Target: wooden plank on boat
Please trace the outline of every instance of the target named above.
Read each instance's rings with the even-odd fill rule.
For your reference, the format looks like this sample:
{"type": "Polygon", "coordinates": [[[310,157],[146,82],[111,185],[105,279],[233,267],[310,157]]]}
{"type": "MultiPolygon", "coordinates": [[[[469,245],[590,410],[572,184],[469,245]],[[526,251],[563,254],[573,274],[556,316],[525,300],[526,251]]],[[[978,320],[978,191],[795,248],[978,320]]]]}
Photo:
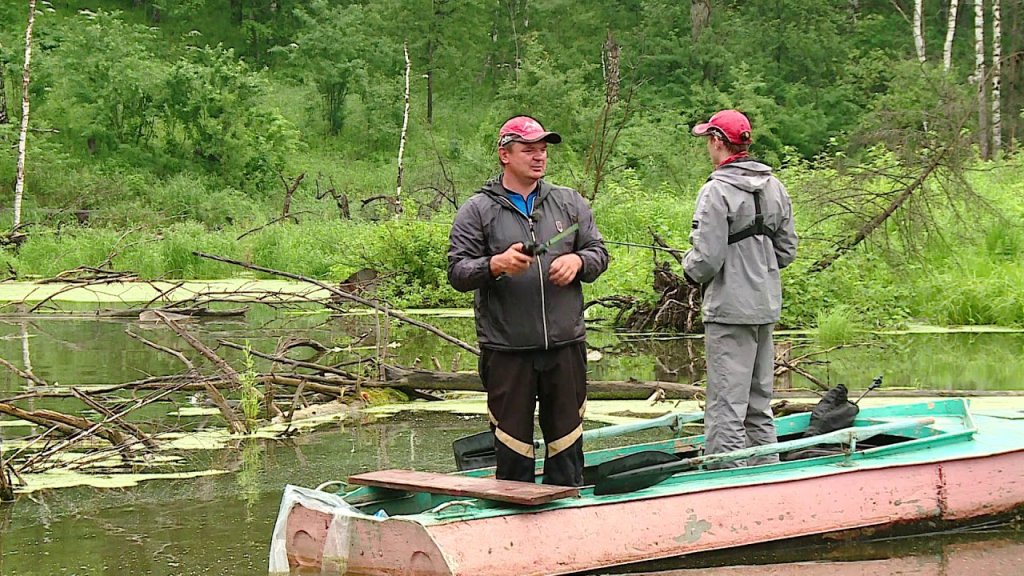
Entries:
{"type": "Polygon", "coordinates": [[[559,499],[578,496],[580,490],[575,487],[559,486],[504,480],[397,469],[390,469],[349,476],[349,483],[408,491],[479,498],[529,506],[541,505],[559,499]]]}

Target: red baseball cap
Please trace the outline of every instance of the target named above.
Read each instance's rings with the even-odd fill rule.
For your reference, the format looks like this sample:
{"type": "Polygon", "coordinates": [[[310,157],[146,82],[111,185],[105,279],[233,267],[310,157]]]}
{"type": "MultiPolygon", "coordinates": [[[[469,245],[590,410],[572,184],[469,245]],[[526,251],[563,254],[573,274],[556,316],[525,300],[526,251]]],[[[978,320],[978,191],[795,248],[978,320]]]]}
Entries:
{"type": "Polygon", "coordinates": [[[752,142],[751,135],[751,126],[747,116],[736,110],[729,109],[720,111],[713,115],[708,122],[696,125],[691,132],[696,136],[705,136],[711,134],[723,136],[732,144],[748,144],[752,142]]]}
{"type": "Polygon", "coordinates": [[[510,119],[503,124],[499,132],[498,146],[504,146],[510,142],[534,143],[542,140],[554,144],[560,143],[562,139],[558,133],[545,131],[542,125],[534,118],[527,116],[517,116],[510,119]]]}

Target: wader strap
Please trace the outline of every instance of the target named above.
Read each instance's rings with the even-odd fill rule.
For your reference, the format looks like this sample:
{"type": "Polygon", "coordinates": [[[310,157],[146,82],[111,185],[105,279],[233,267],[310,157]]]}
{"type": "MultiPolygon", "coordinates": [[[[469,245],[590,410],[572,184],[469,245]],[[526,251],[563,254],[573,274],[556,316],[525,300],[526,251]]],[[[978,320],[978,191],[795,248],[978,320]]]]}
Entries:
{"type": "Polygon", "coordinates": [[[755,207],[755,218],[752,224],[736,233],[728,235],[728,243],[730,245],[755,235],[765,235],[774,240],[774,231],[771,230],[764,226],[764,220],[761,208],[761,204],[760,200],[761,190],[757,190],[753,192],[755,207]]]}

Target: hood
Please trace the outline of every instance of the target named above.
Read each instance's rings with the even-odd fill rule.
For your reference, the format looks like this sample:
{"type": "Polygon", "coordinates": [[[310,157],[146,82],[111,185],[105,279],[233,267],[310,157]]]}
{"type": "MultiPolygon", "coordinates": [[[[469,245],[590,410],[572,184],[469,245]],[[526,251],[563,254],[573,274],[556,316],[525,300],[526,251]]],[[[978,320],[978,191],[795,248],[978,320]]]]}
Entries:
{"type": "Polygon", "coordinates": [[[501,181],[501,173],[487,180],[480,189],[480,191],[492,196],[504,196],[504,190],[501,181]]]}
{"type": "Polygon", "coordinates": [[[752,192],[763,188],[773,173],[771,167],[754,159],[746,158],[723,165],[716,169],[708,179],[719,181],[733,186],[747,192],[752,192]]]}

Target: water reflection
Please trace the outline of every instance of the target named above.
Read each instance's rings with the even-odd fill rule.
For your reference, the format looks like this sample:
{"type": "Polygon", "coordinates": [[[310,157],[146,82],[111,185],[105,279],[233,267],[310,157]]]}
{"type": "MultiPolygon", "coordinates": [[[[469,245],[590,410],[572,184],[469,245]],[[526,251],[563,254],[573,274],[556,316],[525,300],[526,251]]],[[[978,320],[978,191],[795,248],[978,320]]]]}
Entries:
{"type": "MultiPolygon", "coordinates": [[[[1019,532],[1004,530],[980,535],[934,535],[884,542],[852,544],[822,553],[819,559],[755,564],[743,564],[741,558],[736,565],[639,572],[628,572],[633,576],[864,576],[891,575],[926,576],[1015,576],[1020,574],[1024,563],[1024,536],[1019,532]]],[[[606,572],[601,574],[620,576],[626,572],[606,572]]],[[[810,557],[814,550],[805,550],[803,555],[810,557]]]]}
{"type": "MultiPolygon", "coordinates": [[[[1024,379],[1024,333],[961,334],[865,335],[862,345],[846,347],[818,355],[801,367],[821,381],[834,384],[842,382],[854,389],[866,387],[877,374],[884,374],[887,387],[950,390],[1019,390],[1024,379]]],[[[0,321],[0,357],[21,368],[29,368],[45,382],[81,385],[123,383],[151,375],[175,374],[182,370],[179,361],[130,338],[123,332],[128,328],[159,344],[191,352],[174,333],[160,325],[131,319],[35,318],[0,321]]],[[[257,352],[271,353],[286,338],[308,338],[336,349],[320,363],[345,362],[384,357],[385,361],[406,366],[417,364],[427,369],[475,370],[475,357],[423,330],[391,322],[374,315],[335,317],[309,310],[283,312],[255,306],[244,319],[191,320],[185,327],[211,346],[221,338],[242,346],[247,340],[257,352]],[[378,335],[386,335],[386,342],[378,341],[378,335]]],[[[601,352],[601,358],[590,363],[592,380],[659,380],[688,383],[703,380],[703,341],[699,338],[642,339],[597,326],[590,331],[589,346],[601,352]]],[[[429,322],[457,338],[475,343],[472,317],[430,317],[429,322]]],[[[780,346],[792,346],[793,358],[819,348],[803,336],[779,336],[780,346]]],[[[0,370],[0,394],[21,389],[26,382],[8,370],[0,370]]],[[[233,363],[240,360],[240,352],[222,346],[217,352],[233,363]]],[[[793,377],[791,385],[808,386],[803,378],[793,377]]],[[[266,369],[270,363],[259,361],[256,368],[266,369]]]]}

